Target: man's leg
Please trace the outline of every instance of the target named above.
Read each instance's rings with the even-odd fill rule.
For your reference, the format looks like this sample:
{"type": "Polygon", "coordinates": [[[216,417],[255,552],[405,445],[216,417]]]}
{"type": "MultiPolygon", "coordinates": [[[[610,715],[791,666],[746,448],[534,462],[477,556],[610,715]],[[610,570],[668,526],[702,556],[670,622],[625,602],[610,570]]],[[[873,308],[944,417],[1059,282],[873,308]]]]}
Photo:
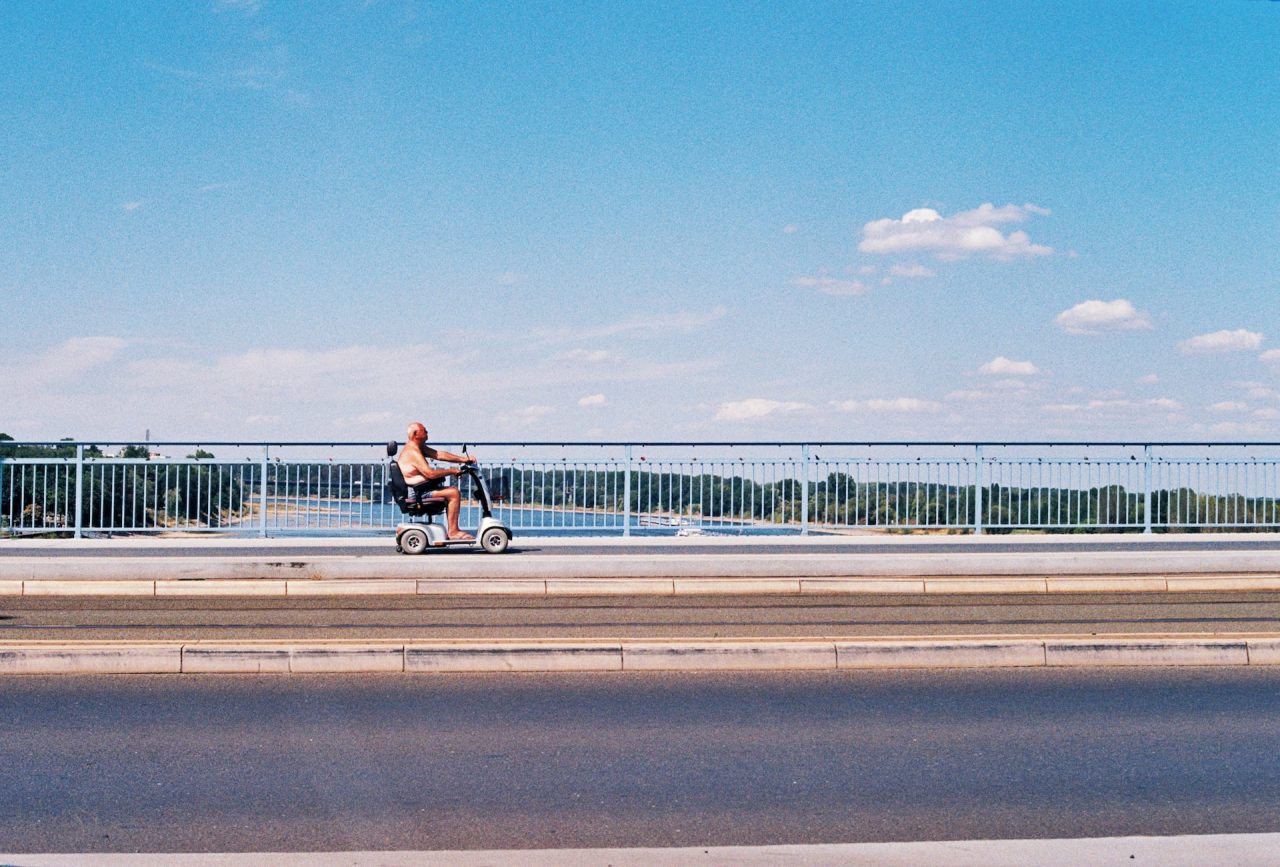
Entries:
{"type": "Polygon", "coordinates": [[[460,502],[461,498],[457,487],[445,487],[434,492],[435,496],[446,498],[447,535],[451,539],[471,538],[469,534],[462,532],[459,525],[460,502]]]}

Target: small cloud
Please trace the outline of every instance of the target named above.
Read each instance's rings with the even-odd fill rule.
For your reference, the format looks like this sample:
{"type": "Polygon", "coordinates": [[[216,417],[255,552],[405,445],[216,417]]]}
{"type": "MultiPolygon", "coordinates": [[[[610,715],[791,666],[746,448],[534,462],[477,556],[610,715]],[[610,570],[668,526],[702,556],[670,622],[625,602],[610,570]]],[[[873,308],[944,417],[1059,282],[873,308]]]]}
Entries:
{"type": "Polygon", "coordinates": [[[796,233],[799,231],[799,227],[794,224],[786,224],[782,229],[783,234],[791,235],[796,233]]]}
{"type": "Polygon", "coordinates": [[[527,275],[511,271],[508,271],[498,275],[496,282],[502,286],[515,286],[520,284],[525,280],[527,275]]]}
{"type": "Polygon", "coordinates": [[[122,338],[104,336],[69,338],[58,346],[47,351],[31,363],[23,373],[23,377],[46,382],[59,382],[79,379],[90,370],[112,362],[123,349],[130,343],[122,338]]]}
{"type": "Polygon", "coordinates": [[[545,405],[530,405],[499,417],[498,421],[500,425],[509,426],[526,427],[531,426],[555,412],[553,407],[545,405]]]}
{"type": "Polygon", "coordinates": [[[1261,346],[1263,334],[1242,329],[1224,330],[1196,336],[1180,342],[1179,349],[1185,354],[1208,354],[1255,350],[1261,346]]]}
{"type": "Polygon", "coordinates": [[[216,12],[236,12],[249,17],[256,16],[261,10],[262,0],[214,0],[213,7],[216,12]]]}
{"type": "Polygon", "coordinates": [[[843,412],[902,413],[928,413],[935,412],[941,409],[941,405],[935,402],[915,398],[901,397],[892,399],[879,399],[835,401],[829,402],[832,407],[843,412]]]}
{"type": "Polygon", "coordinates": [[[796,277],[790,281],[792,285],[804,288],[815,288],[821,293],[834,296],[855,296],[867,293],[868,287],[862,281],[854,279],[843,280],[826,276],[816,277],[796,277]]]}
{"type": "Polygon", "coordinates": [[[946,395],[946,400],[969,401],[976,401],[989,399],[995,396],[990,392],[975,390],[955,390],[946,395]]]}
{"type": "Polygon", "coordinates": [[[1257,417],[1269,420],[1273,420],[1280,419],[1280,409],[1272,408],[1265,408],[1254,411],[1254,415],[1257,417]]]}
{"type": "Polygon", "coordinates": [[[137,201],[130,201],[122,204],[122,209],[127,212],[132,212],[138,209],[143,205],[143,201],[139,200],[137,201]]]}
{"type": "Polygon", "coordinates": [[[610,360],[614,356],[609,351],[601,349],[588,350],[579,348],[562,353],[558,357],[562,360],[584,362],[594,364],[605,362],[610,360]]]}
{"type": "Polygon", "coordinates": [[[1079,404],[1070,404],[1059,403],[1055,404],[1047,404],[1042,407],[1044,411],[1056,414],[1069,414],[1081,411],[1084,407],[1079,404]]]}
{"type": "Polygon", "coordinates": [[[243,420],[245,425],[257,427],[278,425],[282,420],[279,415],[250,415],[243,420]]]}
{"type": "Polygon", "coordinates": [[[530,335],[533,339],[546,343],[580,342],[614,337],[631,336],[639,338],[668,337],[675,333],[691,333],[705,328],[726,316],[729,310],[721,304],[704,313],[682,311],[669,314],[646,315],[593,328],[563,328],[552,331],[535,332],[530,335]]]}
{"type": "Polygon", "coordinates": [[[865,265],[857,268],[857,273],[863,276],[868,276],[873,275],[878,271],[875,265],[865,265]]]}
{"type": "Polygon", "coordinates": [[[1209,429],[1210,433],[1217,435],[1255,434],[1261,432],[1262,427],[1255,423],[1227,422],[1221,422],[1211,426],[1209,429]]]}
{"type": "Polygon", "coordinates": [[[1259,360],[1265,363],[1274,364],[1280,364],[1280,349],[1271,349],[1260,354],[1259,360]]]}
{"type": "Polygon", "coordinates": [[[1217,413],[1237,413],[1248,411],[1248,406],[1242,402],[1232,401],[1221,401],[1208,406],[1209,411],[1217,413]]]}
{"type": "Polygon", "coordinates": [[[1145,405],[1172,411],[1179,411],[1183,409],[1183,405],[1178,401],[1168,398],[1156,398],[1143,401],[1145,405]]]}
{"type": "Polygon", "coordinates": [[[1039,370],[1031,361],[1015,361],[1003,356],[999,356],[979,368],[983,374],[992,375],[1027,376],[1038,374],[1039,370]]]}
{"type": "Polygon", "coordinates": [[[596,394],[588,395],[581,398],[577,401],[578,406],[583,407],[602,406],[607,402],[604,394],[598,393],[596,394]]]}
{"type": "Polygon", "coordinates": [[[908,212],[900,219],[885,218],[866,223],[858,250],[871,254],[931,253],[940,260],[958,260],[976,256],[1002,261],[1053,254],[1050,247],[1032,243],[1026,232],[1016,231],[1006,236],[993,226],[1005,223],[1026,221],[1032,215],[1047,215],[1049,210],[1030,204],[1019,206],[1010,204],[997,208],[988,202],[975,209],[944,217],[931,208],[920,208],[908,212]]]}
{"type": "Polygon", "coordinates": [[[722,403],[718,408],[715,417],[715,421],[728,421],[733,422],[754,420],[781,413],[790,413],[810,409],[808,404],[793,402],[785,402],[760,398],[751,398],[738,401],[722,403]]]}
{"type": "Polygon", "coordinates": [[[1142,376],[1135,380],[1135,383],[1140,384],[1155,384],[1159,382],[1159,377],[1154,373],[1153,373],[1142,376]]]}
{"type": "Polygon", "coordinates": [[[1096,334],[1112,330],[1148,330],[1152,328],[1148,315],[1134,308],[1131,302],[1125,299],[1118,299],[1113,301],[1087,300],[1057,315],[1053,323],[1068,333],[1076,335],[1096,334]]]}
{"type": "Polygon", "coordinates": [[[927,267],[915,263],[906,265],[892,265],[889,272],[893,276],[907,278],[931,278],[936,276],[936,273],[927,267]]]}

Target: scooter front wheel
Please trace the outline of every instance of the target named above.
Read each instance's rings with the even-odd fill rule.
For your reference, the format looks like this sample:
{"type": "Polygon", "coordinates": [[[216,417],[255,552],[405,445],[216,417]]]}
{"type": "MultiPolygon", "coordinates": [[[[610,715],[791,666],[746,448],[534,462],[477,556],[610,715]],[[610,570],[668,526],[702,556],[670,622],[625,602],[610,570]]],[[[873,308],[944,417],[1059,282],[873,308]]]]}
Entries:
{"type": "Polygon", "coordinates": [[[508,536],[503,530],[496,528],[491,528],[483,533],[480,538],[480,543],[486,552],[495,554],[504,552],[507,548],[510,540],[508,536]]]}

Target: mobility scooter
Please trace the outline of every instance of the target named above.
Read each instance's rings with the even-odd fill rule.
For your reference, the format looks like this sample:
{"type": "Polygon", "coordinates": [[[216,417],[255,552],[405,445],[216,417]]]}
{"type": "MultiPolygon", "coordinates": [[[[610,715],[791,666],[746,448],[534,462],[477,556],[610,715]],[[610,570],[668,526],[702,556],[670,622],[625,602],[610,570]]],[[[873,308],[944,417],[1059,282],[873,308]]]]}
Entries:
{"type": "Polygon", "coordinates": [[[434,517],[445,512],[446,502],[445,498],[431,496],[429,492],[421,499],[409,499],[410,491],[395,457],[399,448],[398,442],[389,441],[386,448],[389,457],[387,490],[406,520],[396,525],[396,551],[406,554],[420,554],[431,548],[450,546],[479,546],[489,553],[502,553],[506,551],[512,537],[512,531],[492,515],[492,499],[488,483],[475,463],[461,465],[462,473],[471,479],[473,492],[481,511],[481,518],[473,539],[463,540],[448,539],[447,529],[434,521],[434,517]]]}

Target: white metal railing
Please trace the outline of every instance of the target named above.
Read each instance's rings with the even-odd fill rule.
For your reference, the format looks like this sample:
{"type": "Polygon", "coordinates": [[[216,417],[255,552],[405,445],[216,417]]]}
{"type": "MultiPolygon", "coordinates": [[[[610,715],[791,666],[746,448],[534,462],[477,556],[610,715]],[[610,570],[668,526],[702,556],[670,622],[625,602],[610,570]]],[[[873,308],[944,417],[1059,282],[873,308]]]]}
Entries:
{"type": "MultiPolygon", "coordinates": [[[[494,442],[473,445],[497,497],[496,512],[516,532],[619,534],[690,532],[729,533],[795,533],[867,530],[1001,532],[1032,530],[1057,532],[1280,529],[1280,443],[533,443],[494,442]]],[[[383,531],[401,517],[385,493],[387,461],[383,443],[47,443],[0,441],[0,534],[97,534],[184,531],[261,535],[346,535],[383,531]]],[[[475,520],[472,504],[463,524],[475,520]]]]}

